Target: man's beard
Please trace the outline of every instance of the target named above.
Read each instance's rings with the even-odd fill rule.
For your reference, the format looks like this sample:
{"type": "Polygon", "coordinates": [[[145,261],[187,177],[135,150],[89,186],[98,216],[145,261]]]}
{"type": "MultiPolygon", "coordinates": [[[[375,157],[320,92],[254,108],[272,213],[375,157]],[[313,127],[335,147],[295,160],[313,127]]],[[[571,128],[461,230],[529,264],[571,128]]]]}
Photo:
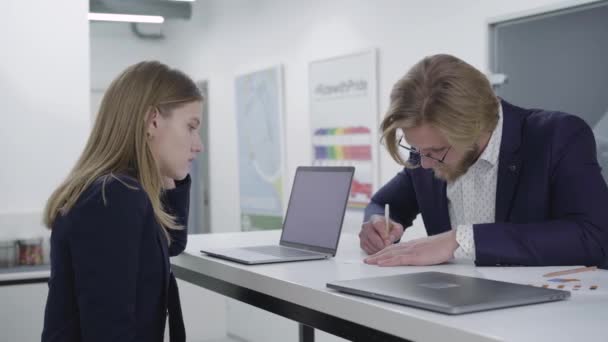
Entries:
{"type": "Polygon", "coordinates": [[[475,144],[466,152],[461,160],[454,166],[443,164],[439,165],[438,167],[433,169],[435,177],[436,177],[449,183],[453,182],[458,178],[466,173],[471,166],[475,163],[478,158],[480,150],[479,146],[475,144]]]}

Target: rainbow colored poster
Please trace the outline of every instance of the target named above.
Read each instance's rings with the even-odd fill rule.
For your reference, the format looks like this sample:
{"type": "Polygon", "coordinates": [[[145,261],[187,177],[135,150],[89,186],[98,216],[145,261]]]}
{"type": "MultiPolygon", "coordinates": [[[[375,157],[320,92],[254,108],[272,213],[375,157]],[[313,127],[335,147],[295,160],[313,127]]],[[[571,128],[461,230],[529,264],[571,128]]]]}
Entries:
{"type": "Polygon", "coordinates": [[[309,73],[310,91],[310,103],[313,155],[313,165],[326,166],[355,166],[355,172],[349,200],[349,208],[364,208],[370,200],[377,183],[377,128],[378,116],[377,101],[376,56],[375,49],[358,53],[310,63],[309,73]]]}

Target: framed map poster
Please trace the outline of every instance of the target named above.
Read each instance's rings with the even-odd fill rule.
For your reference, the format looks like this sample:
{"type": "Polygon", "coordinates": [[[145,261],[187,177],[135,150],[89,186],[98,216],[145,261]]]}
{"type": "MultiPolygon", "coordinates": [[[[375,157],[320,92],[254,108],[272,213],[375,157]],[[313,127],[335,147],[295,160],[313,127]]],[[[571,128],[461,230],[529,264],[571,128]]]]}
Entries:
{"type": "Polygon", "coordinates": [[[237,77],[235,83],[238,149],[239,180],[241,220],[241,229],[244,231],[266,229],[278,229],[282,227],[284,181],[285,165],[283,115],[282,68],[278,66],[243,75],[237,77]]]}

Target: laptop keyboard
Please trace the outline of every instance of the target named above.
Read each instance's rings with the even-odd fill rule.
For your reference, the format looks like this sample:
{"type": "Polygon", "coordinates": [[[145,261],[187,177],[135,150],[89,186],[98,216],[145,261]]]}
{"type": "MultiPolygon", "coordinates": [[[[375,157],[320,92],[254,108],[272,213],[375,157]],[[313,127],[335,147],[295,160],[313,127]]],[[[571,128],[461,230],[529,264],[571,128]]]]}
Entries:
{"type": "Polygon", "coordinates": [[[246,247],[242,248],[242,249],[254,252],[261,253],[278,257],[299,257],[304,256],[319,255],[319,253],[312,252],[290,248],[287,248],[279,246],[254,246],[252,247],[246,247]]]}

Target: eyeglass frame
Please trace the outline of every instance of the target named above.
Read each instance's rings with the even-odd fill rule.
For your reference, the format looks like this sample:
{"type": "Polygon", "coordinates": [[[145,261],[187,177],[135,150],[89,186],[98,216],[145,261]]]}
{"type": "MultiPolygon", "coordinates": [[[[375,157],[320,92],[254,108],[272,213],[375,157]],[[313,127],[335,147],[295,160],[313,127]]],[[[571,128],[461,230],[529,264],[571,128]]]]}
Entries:
{"type": "Polygon", "coordinates": [[[423,157],[432,160],[441,164],[445,164],[445,162],[444,161],[452,147],[451,145],[447,147],[447,149],[441,159],[440,159],[433,157],[429,154],[423,154],[418,150],[416,148],[405,146],[402,142],[404,139],[404,135],[402,135],[398,143],[399,147],[400,147],[406,150],[411,154],[417,155],[421,158],[423,157]]]}

